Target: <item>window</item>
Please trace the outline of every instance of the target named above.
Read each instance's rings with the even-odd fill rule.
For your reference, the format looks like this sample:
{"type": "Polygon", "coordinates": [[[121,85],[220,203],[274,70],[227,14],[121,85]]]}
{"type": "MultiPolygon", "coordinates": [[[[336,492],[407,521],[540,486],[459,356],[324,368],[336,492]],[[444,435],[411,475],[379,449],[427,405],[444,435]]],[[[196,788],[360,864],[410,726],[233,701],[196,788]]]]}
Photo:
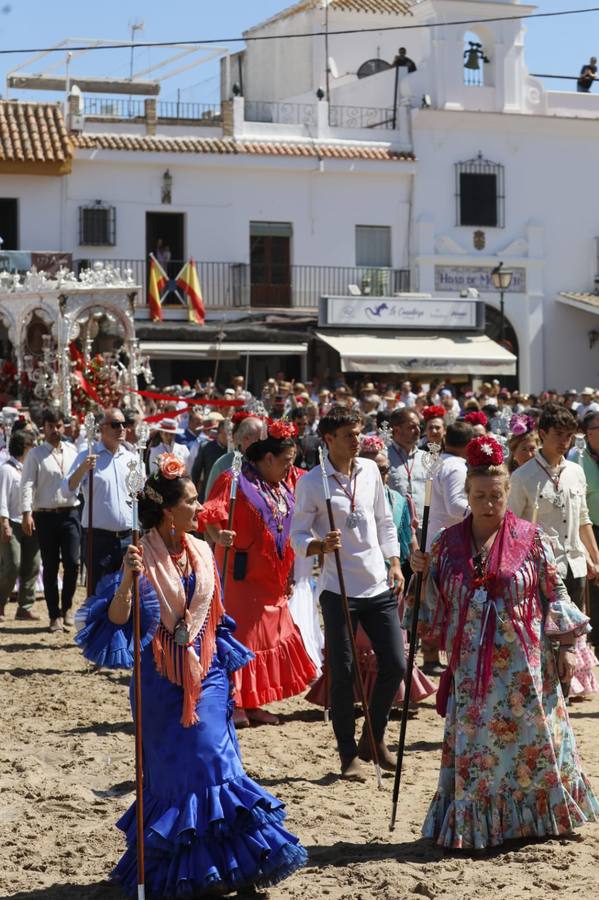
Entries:
{"type": "Polygon", "coordinates": [[[356,266],[362,266],[391,268],[391,228],[387,226],[356,226],[356,266]]]}
{"type": "Polygon", "coordinates": [[[357,76],[359,79],[367,77],[390,68],[390,64],[382,59],[374,58],[368,60],[361,65],[357,71],[357,76]]]}
{"type": "Polygon", "coordinates": [[[114,246],[116,242],[116,212],[115,207],[105,205],[97,200],[93,206],[83,206],[79,208],[79,245],[105,245],[114,246]]]}
{"type": "Polygon", "coordinates": [[[505,227],[504,167],[483,158],[480,152],[476,158],[456,164],[455,171],[456,187],[456,225],[463,226],[505,227]]]}

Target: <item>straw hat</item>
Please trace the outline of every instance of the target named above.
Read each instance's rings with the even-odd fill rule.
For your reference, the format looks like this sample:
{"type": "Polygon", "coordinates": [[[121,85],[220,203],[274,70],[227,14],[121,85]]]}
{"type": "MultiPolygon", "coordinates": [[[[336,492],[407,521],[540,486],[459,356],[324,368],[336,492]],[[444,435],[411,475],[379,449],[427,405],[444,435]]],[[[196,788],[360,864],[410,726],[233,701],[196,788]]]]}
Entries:
{"type": "Polygon", "coordinates": [[[153,424],[153,430],[157,430],[172,434],[178,434],[180,435],[184,433],[183,429],[179,428],[175,419],[169,418],[165,418],[153,424]]]}

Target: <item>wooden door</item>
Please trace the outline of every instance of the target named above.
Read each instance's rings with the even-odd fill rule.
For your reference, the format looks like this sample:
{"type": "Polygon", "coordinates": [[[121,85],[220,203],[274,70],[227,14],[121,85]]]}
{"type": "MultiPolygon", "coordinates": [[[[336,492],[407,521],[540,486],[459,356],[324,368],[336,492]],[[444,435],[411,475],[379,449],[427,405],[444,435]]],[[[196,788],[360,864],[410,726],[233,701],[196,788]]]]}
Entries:
{"type": "Polygon", "coordinates": [[[251,237],[250,257],[251,303],[252,307],[291,307],[291,297],[290,236],[276,236],[260,235],[251,237]]]}

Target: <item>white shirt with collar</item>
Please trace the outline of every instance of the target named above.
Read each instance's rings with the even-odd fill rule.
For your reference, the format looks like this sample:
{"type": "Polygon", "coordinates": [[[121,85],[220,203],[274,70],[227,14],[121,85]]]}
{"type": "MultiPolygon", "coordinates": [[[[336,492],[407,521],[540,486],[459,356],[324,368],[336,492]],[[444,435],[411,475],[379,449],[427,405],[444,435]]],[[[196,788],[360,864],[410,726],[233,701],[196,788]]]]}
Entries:
{"type": "MultiPolygon", "coordinates": [[[[385,559],[400,556],[397,532],[385,497],[384,488],[376,462],[362,458],[355,458],[352,480],[335,470],[328,459],[325,463],[335,524],[341,535],[342,548],[340,552],[346,589],[349,597],[364,598],[380,595],[387,589],[387,574],[385,559]],[[355,483],[355,507],[361,516],[355,528],[349,527],[346,521],[351,509],[350,499],[345,492],[352,494],[355,483]]],[[[320,467],[318,465],[299,480],[296,487],[296,501],[291,528],[291,541],[298,555],[305,556],[311,540],[323,539],[330,529],[320,467]]],[[[324,564],[320,582],[320,589],[340,593],[334,553],[324,555],[324,564]]]]}
{"type": "MultiPolygon", "coordinates": [[[[93,479],[93,528],[115,532],[131,530],[132,524],[132,507],[127,485],[127,478],[130,472],[129,463],[133,460],[137,460],[137,455],[123,446],[119,446],[114,453],[107,449],[101,441],[93,446],[93,453],[97,456],[93,479]]],[[[74,498],[80,492],[84,493],[85,509],[89,509],[89,478],[87,473],[74,491],[70,489],[68,481],[88,455],[87,448],[77,455],[62,483],[63,494],[67,498],[74,498]]],[[[88,516],[84,510],[82,524],[85,529],[89,526],[88,516]]]]}
{"type": "Polygon", "coordinates": [[[23,464],[10,455],[9,459],[0,466],[0,517],[6,518],[13,522],[20,523],[22,518],[20,484],[23,464]]]}
{"type": "Polygon", "coordinates": [[[71,508],[78,505],[77,497],[65,497],[62,491],[62,483],[77,454],[75,445],[61,441],[57,448],[46,442],[31,449],[24,460],[21,483],[21,500],[23,513],[44,509],[71,508]]]}
{"type": "Polygon", "coordinates": [[[168,446],[162,442],[156,446],[151,448],[149,459],[149,475],[153,474],[157,468],[157,458],[163,454],[173,454],[185,464],[188,476],[190,473],[189,462],[190,452],[188,448],[183,444],[174,443],[168,446]]]}
{"type": "Polygon", "coordinates": [[[462,521],[469,510],[469,506],[465,490],[465,483],[467,472],[466,460],[461,457],[448,453],[442,453],[441,458],[442,462],[440,467],[433,478],[426,551],[429,550],[435,537],[441,529],[449,527],[462,521]]]}
{"type": "Polygon", "coordinates": [[[585,551],[579,532],[580,526],[591,524],[586,498],[587,484],[583,468],[576,463],[563,459],[557,467],[551,468],[538,449],[534,457],[514,472],[511,481],[511,489],[508,504],[510,509],[521,518],[532,521],[538,487],[540,491],[537,523],[546,533],[552,545],[560,575],[565,579],[569,567],[574,578],[586,577],[587,567],[585,551]]]}

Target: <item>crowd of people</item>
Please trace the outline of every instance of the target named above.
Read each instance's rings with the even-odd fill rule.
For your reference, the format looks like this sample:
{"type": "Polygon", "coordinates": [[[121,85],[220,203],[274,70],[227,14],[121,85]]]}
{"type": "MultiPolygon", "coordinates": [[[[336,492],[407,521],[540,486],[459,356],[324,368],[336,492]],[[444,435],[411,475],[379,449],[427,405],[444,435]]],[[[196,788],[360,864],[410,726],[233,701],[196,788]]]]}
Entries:
{"type": "MultiPolygon", "coordinates": [[[[164,389],[173,399],[141,398],[137,408],[110,408],[97,415],[94,436],[55,410],[43,410],[34,423],[24,410],[8,417],[0,476],[0,615],[6,616],[16,588],[16,619],[40,620],[33,604],[40,571],[51,632],[77,627],[77,641],[92,663],[115,667],[132,665],[131,584],[139,574],[142,611],[142,670],[146,876],[151,896],[254,890],[286,877],[306,861],[306,851],[284,827],[283,805],[244,773],[235,728],[280,725],[273,703],[299,694],[330,709],[341,778],[367,782],[370,762],[392,772],[398,763],[385,738],[390,711],[403,700],[407,634],[417,627],[423,661],[412,678],[411,704],[437,693],[437,709],[446,719],[439,783],[423,831],[447,849],[484,849],[514,838],[563,834],[599,816],[598,805],[578,756],[566,708],[597,692],[595,651],[599,642],[599,393],[589,388],[529,397],[492,381],[479,387],[358,382],[351,388],[341,375],[331,387],[291,382],[280,375],[253,397],[240,376],[222,393],[211,384],[164,389]],[[138,456],[139,425],[146,418],[152,430],[140,500],[141,546],[133,546],[128,476],[138,456]],[[352,643],[342,604],[345,593],[357,638],[358,664],[366,689],[372,730],[356,734],[356,674],[352,643]],[[74,615],[72,606],[82,560],[91,558],[86,601],[74,615]],[[421,619],[413,623],[414,572],[424,578],[421,619]],[[431,458],[437,460],[429,492],[431,458]]],[[[113,874],[132,897],[136,890],[135,804],[119,822],[128,848],[113,874]]]]}

